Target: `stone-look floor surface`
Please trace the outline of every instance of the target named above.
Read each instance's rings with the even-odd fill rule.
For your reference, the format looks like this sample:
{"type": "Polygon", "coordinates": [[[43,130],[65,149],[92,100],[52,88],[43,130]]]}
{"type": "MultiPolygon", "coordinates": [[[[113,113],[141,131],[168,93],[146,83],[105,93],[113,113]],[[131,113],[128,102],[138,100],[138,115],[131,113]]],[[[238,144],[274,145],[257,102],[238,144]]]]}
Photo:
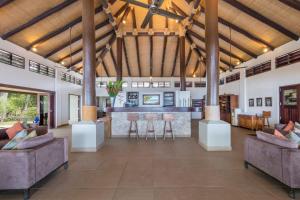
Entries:
{"type": "MultiPolygon", "coordinates": [[[[69,160],[70,165],[68,170],[60,169],[41,182],[32,189],[31,200],[280,200],[289,199],[283,185],[253,168],[246,170],[243,163],[243,145],[244,139],[251,131],[238,128],[232,128],[232,134],[233,152],[205,152],[197,142],[198,122],[193,120],[193,138],[176,138],[175,142],[168,140],[149,141],[142,140],[114,139],[108,140],[103,148],[96,153],[69,153],[69,160]]],[[[22,193],[10,192],[0,192],[0,200],[22,199],[22,193]]],[[[53,130],[56,136],[70,136],[71,132],[70,126],[53,130]]]]}

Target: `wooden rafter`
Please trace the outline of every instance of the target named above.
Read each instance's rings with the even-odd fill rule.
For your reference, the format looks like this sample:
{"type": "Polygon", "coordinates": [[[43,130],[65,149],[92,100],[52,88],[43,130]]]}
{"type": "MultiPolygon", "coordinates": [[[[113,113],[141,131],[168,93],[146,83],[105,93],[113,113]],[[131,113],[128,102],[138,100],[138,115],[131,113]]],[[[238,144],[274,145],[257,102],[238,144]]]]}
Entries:
{"type": "MultiPolygon", "coordinates": [[[[151,35],[149,36],[150,44],[150,59],[149,57],[150,61],[150,77],[154,76],[153,75],[153,36],[151,35]]],[[[149,28],[152,29],[153,27],[153,18],[151,18],[149,24],[149,28]]]]}
{"type": "MultiPolygon", "coordinates": [[[[101,37],[96,38],[95,42],[97,43],[98,42],[109,36],[113,34],[114,32],[115,31],[111,30],[107,32],[100,36],[101,37]]],[[[75,51],[70,54],[69,54],[58,60],[56,61],[59,62],[60,62],[67,58],[71,56],[73,56],[81,52],[82,52],[82,47],[79,48],[79,49],[75,51]]]]}
{"type": "Polygon", "coordinates": [[[300,11],[300,2],[296,0],[278,0],[281,2],[286,5],[299,11],[300,11]]]}
{"type": "Polygon", "coordinates": [[[5,40],[10,37],[16,34],[33,25],[46,18],[70,5],[77,1],[78,0],[66,0],[52,8],[48,10],[33,18],[24,24],[23,24],[12,30],[2,35],[1,37],[5,40]]]}
{"type": "Polygon", "coordinates": [[[243,12],[254,18],[259,21],[280,32],[288,37],[293,39],[294,40],[298,40],[299,38],[299,36],[277,23],[273,21],[259,13],[252,9],[239,2],[235,0],[222,0],[224,1],[230,5],[243,12]]]}
{"type": "MultiPolygon", "coordinates": [[[[225,49],[221,47],[220,48],[220,52],[221,52],[227,55],[228,56],[230,56],[241,61],[241,62],[245,62],[245,60],[231,52],[230,52],[225,49]]],[[[205,43],[205,38],[203,37],[191,30],[189,30],[186,32],[199,40],[204,43],[205,43]]]]}
{"type": "MultiPolygon", "coordinates": [[[[78,24],[82,22],[82,18],[81,16],[73,20],[67,24],[61,27],[60,27],[53,31],[37,39],[26,47],[27,51],[28,50],[34,46],[38,45],[62,33],[72,27],[73,27],[78,24]]],[[[95,10],[95,14],[101,13],[103,10],[102,4],[101,6],[98,6],[95,10]]]]}
{"type": "Polygon", "coordinates": [[[15,0],[1,0],[0,3],[0,8],[1,8],[13,2],[15,0]]]}
{"type": "Polygon", "coordinates": [[[123,21],[126,21],[128,15],[131,10],[131,7],[127,7],[119,22],[117,24],[118,28],[122,22],[123,24],[123,21]]]}
{"type": "Polygon", "coordinates": [[[179,37],[177,37],[177,41],[175,53],[173,62],[173,66],[171,76],[174,76],[175,72],[176,65],[179,52],[179,37]]]}
{"type": "MultiPolygon", "coordinates": [[[[168,37],[166,35],[164,36],[163,47],[163,51],[161,65],[161,77],[163,77],[164,73],[164,67],[166,50],[168,37]]],[[[169,25],[168,24],[168,19],[166,16],[165,21],[165,29],[168,29],[169,25]]]]}
{"type": "MultiPolygon", "coordinates": [[[[140,59],[139,52],[139,44],[138,37],[135,37],[135,42],[137,54],[138,70],[140,78],[142,76],[141,69],[140,59]]],[[[133,27],[136,31],[137,27],[137,23],[136,20],[135,10],[133,7],[132,12],[133,27]]]]}
{"type": "MultiPolygon", "coordinates": [[[[200,64],[200,60],[198,58],[194,68],[192,75],[195,75],[198,70],[200,64]]],[[[201,74],[200,75],[201,77],[201,74]]]]}
{"type": "Polygon", "coordinates": [[[132,75],[131,74],[131,70],[130,69],[128,56],[127,49],[124,37],[123,40],[123,46],[125,57],[126,67],[127,65],[128,76],[131,77],[132,75]]]}
{"type": "Polygon", "coordinates": [[[121,14],[128,6],[130,4],[126,3],[114,14],[115,19],[116,18],[118,18],[121,14]]]}
{"type": "MultiPolygon", "coordinates": [[[[70,45],[70,42],[68,41],[67,41],[56,48],[52,50],[52,51],[45,55],[46,58],[48,58],[53,55],[70,45]]],[[[96,25],[95,30],[97,30],[109,24],[109,22],[110,21],[106,20],[102,22],[100,22],[100,23],[96,25]]],[[[76,37],[71,40],[71,45],[72,44],[82,39],[82,34],[76,37]]]]}
{"type": "Polygon", "coordinates": [[[117,75],[118,72],[116,59],[113,52],[112,48],[110,48],[109,51],[111,57],[113,62],[116,73],[117,75]]]}
{"type": "Polygon", "coordinates": [[[186,69],[187,68],[191,58],[192,53],[192,49],[190,47],[189,50],[188,55],[185,65],[186,69]]]}
{"type": "MultiPolygon", "coordinates": [[[[246,53],[247,54],[252,57],[257,58],[258,55],[257,55],[246,48],[235,42],[231,39],[220,33],[219,34],[219,38],[235,47],[240,50],[246,53]]],[[[205,25],[199,22],[193,24],[200,28],[204,30],[205,30],[205,25]]],[[[190,31],[192,34],[196,32],[190,31]]],[[[240,59],[242,61],[244,60],[241,58],[237,58],[240,59]]]]}

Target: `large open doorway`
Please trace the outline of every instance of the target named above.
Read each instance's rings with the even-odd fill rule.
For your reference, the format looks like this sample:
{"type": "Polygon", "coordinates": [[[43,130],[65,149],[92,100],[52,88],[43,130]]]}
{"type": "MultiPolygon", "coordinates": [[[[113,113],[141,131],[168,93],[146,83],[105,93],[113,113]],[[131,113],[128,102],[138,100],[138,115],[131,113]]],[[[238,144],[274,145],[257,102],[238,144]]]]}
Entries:
{"type": "Polygon", "coordinates": [[[290,120],[293,121],[300,121],[300,84],[296,84],[298,85],[292,85],[281,87],[280,88],[280,123],[285,124],[289,122],[290,120]]]}
{"type": "Polygon", "coordinates": [[[80,97],[81,96],[77,95],[70,94],[69,97],[69,124],[75,123],[79,121],[80,121],[81,116],[81,112],[79,111],[81,111],[80,107],[81,109],[81,102],[80,97]]]}

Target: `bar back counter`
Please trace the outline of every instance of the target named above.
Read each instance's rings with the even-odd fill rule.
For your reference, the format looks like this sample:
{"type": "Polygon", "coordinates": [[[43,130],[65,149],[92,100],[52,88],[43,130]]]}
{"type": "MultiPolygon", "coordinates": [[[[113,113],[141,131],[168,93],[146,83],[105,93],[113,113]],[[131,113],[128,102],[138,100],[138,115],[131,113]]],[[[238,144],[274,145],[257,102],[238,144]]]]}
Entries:
{"type": "Polygon", "coordinates": [[[130,123],[127,119],[128,113],[138,113],[139,117],[138,123],[139,136],[142,137],[146,136],[147,122],[144,117],[146,113],[153,113],[158,115],[160,117],[154,121],[154,127],[157,137],[162,137],[164,128],[164,122],[162,118],[163,114],[168,113],[172,114],[175,119],[172,123],[172,128],[174,133],[176,137],[191,137],[191,116],[192,108],[186,107],[126,107],[128,108],[119,107],[117,108],[108,108],[107,113],[112,117],[112,123],[111,127],[112,131],[112,137],[128,137],[128,133],[130,125],[130,123]]]}

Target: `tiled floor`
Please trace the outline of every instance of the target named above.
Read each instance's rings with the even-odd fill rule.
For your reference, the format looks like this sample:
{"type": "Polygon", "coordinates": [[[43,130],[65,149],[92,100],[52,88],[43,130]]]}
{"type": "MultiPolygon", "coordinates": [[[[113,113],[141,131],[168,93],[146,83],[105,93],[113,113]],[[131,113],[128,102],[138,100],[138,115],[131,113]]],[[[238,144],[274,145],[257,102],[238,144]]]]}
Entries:
{"type": "MultiPolygon", "coordinates": [[[[229,152],[206,152],[197,144],[197,122],[193,122],[193,138],[177,138],[175,142],[171,141],[152,141],[120,139],[113,139],[107,142],[103,148],[97,153],[70,153],[70,165],[68,170],[60,169],[37,186],[32,191],[32,200],[137,200],[259,200],[278,200],[289,199],[285,190],[280,183],[252,168],[248,170],[244,169],[243,160],[243,145],[244,137],[252,131],[236,128],[232,128],[233,151],[229,152]]],[[[0,192],[0,199],[22,199],[22,194],[13,192],[0,192]]],[[[70,135],[70,127],[53,130],[57,136],[70,135]]]]}

